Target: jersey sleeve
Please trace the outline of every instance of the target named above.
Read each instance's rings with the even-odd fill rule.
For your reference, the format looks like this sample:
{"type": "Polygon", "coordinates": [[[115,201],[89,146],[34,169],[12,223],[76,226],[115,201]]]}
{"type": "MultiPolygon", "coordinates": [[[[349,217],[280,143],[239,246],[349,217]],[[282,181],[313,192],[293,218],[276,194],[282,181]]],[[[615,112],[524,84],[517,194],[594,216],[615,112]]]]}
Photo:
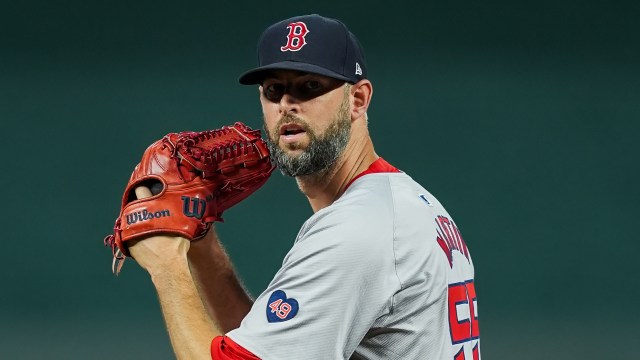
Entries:
{"type": "Polygon", "coordinates": [[[377,212],[345,206],[327,211],[321,210],[305,224],[296,242],[269,286],[256,300],[251,310],[239,327],[226,335],[263,359],[348,359],[369,329],[377,323],[382,325],[392,306],[393,294],[401,288],[395,270],[392,206],[383,207],[377,212]]]}
{"type": "Polygon", "coordinates": [[[261,360],[253,354],[236,343],[232,340],[225,336],[218,336],[213,339],[211,345],[211,354],[212,360],[261,360]]]}

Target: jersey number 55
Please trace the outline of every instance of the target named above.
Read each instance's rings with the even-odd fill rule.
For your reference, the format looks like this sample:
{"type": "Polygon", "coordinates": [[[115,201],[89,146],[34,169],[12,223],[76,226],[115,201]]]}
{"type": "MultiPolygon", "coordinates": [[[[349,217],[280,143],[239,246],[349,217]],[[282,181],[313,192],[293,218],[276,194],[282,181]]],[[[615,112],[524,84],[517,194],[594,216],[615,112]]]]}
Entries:
{"type": "MultiPolygon", "coordinates": [[[[469,342],[480,338],[477,310],[477,298],[473,279],[460,283],[450,284],[448,288],[448,296],[449,319],[451,338],[453,344],[459,344],[469,342]]],[[[454,360],[465,360],[464,347],[455,355],[454,360]]],[[[472,348],[473,360],[479,360],[479,355],[478,346],[477,344],[472,348]]]]}

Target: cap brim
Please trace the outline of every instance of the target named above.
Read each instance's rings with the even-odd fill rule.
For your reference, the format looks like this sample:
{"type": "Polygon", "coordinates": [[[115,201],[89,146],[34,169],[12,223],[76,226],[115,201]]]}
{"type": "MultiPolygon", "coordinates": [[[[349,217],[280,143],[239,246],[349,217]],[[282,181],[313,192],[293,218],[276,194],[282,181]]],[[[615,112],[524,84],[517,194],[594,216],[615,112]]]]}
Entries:
{"type": "Polygon", "coordinates": [[[291,70],[304,72],[321,75],[349,82],[351,80],[344,76],[316,65],[306,63],[291,61],[284,61],[282,62],[274,63],[253,69],[246,72],[239,77],[239,82],[244,85],[248,85],[261,84],[268,72],[276,70],[291,70]]]}

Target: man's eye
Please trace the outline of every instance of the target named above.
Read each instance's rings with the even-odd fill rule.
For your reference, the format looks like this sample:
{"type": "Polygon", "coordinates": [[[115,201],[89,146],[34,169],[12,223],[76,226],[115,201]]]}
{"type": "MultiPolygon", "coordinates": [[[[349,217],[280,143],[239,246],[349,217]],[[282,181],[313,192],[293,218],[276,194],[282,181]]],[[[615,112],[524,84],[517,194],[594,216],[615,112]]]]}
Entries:
{"type": "Polygon", "coordinates": [[[304,84],[305,89],[308,90],[317,90],[321,88],[321,84],[317,81],[311,80],[310,81],[306,81],[304,84]]]}
{"type": "Polygon", "coordinates": [[[265,86],[263,91],[266,98],[272,101],[280,101],[283,95],[284,91],[284,86],[280,84],[272,84],[265,86]]]}

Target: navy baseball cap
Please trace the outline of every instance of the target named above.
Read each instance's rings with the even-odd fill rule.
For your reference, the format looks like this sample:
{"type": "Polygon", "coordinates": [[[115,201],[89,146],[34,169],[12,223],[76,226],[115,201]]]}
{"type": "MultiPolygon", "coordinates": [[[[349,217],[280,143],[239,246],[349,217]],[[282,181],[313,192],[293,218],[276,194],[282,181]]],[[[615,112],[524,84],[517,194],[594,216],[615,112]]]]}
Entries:
{"type": "Polygon", "coordinates": [[[362,48],[358,40],[340,20],[323,17],[315,14],[290,18],[272,25],[263,32],[258,43],[258,60],[259,66],[240,75],[239,82],[244,85],[261,84],[266,74],[273,70],[292,70],[322,75],[353,83],[367,78],[367,69],[362,48]]]}

